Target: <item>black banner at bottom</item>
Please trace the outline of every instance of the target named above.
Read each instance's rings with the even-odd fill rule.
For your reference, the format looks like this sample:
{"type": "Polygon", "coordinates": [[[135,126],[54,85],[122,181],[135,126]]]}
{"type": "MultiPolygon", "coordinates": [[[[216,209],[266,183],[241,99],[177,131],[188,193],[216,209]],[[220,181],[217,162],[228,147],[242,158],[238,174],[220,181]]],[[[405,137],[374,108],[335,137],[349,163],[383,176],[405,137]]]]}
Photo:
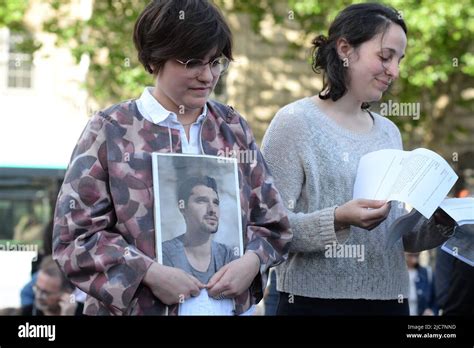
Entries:
{"type": "Polygon", "coordinates": [[[23,317],[0,317],[0,347],[35,344],[40,343],[42,347],[59,343],[63,345],[75,344],[80,345],[89,344],[133,344],[131,345],[166,343],[219,345],[232,344],[266,344],[275,343],[293,346],[300,344],[361,344],[428,345],[432,346],[443,345],[466,347],[474,347],[474,331],[471,317],[23,317]]]}

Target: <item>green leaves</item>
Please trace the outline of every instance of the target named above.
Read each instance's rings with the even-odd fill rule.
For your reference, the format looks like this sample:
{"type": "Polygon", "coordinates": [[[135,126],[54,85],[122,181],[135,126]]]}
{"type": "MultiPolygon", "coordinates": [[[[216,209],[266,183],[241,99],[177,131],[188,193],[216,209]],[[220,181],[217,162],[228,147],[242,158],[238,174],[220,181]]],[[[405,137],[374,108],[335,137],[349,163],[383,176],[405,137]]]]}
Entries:
{"type": "Polygon", "coordinates": [[[28,0],[0,0],[0,27],[6,26],[10,27],[13,25],[18,26],[22,21],[25,13],[28,6],[28,0]]]}
{"type": "MultiPolygon", "coordinates": [[[[454,105],[466,107],[466,112],[472,109],[472,99],[468,102],[461,100],[462,89],[473,85],[474,69],[474,7],[471,0],[461,0],[454,2],[447,0],[391,0],[389,4],[399,10],[408,26],[408,44],[405,58],[401,65],[400,78],[396,86],[397,94],[385,95],[384,100],[390,99],[402,102],[412,101],[422,103],[422,114],[419,121],[408,124],[406,118],[392,118],[404,132],[404,138],[419,137],[424,145],[433,147],[442,146],[443,140],[435,136],[442,121],[448,124],[450,129],[458,129],[457,122],[462,122],[454,117],[443,121],[448,115],[447,110],[451,110],[454,105]],[[450,95],[448,104],[441,108],[435,104],[439,96],[446,93],[450,95]],[[438,115],[436,123],[432,119],[434,114],[438,115]]],[[[278,1],[281,5],[280,11],[292,11],[296,22],[302,32],[307,34],[306,45],[314,35],[321,33],[326,34],[330,23],[337,14],[348,5],[359,1],[334,0],[328,1],[300,0],[278,1]]],[[[257,1],[251,5],[246,2],[246,11],[256,18],[264,9],[257,1]]],[[[444,134],[446,140],[453,138],[454,131],[444,134]]],[[[298,49],[293,41],[288,46],[292,51],[298,49]]],[[[242,1],[235,0],[233,4],[239,5],[242,1]]],[[[282,25],[289,25],[287,20],[282,25]]]]}
{"type": "MultiPolygon", "coordinates": [[[[409,28],[406,56],[401,65],[400,77],[393,94],[385,97],[396,101],[411,101],[423,103],[421,119],[406,126],[406,119],[391,118],[402,126],[406,138],[416,135],[428,140],[425,145],[429,146],[438,121],[448,116],[447,111],[455,104],[472,109],[472,100],[466,101],[461,98],[463,89],[473,85],[474,69],[474,7],[471,0],[391,0],[386,2],[401,12],[409,28]],[[441,111],[436,108],[436,101],[442,93],[450,95],[449,102],[441,111]],[[431,121],[434,113],[439,114],[436,122],[431,121]]],[[[86,85],[91,96],[103,106],[140,94],[144,85],[153,84],[152,77],[146,73],[138,61],[132,38],[134,22],[146,4],[141,0],[94,0],[92,17],[86,20],[72,16],[71,5],[73,0],[39,0],[49,7],[49,19],[44,25],[44,30],[57,34],[57,45],[69,47],[78,63],[84,53],[92,58],[86,85]]],[[[361,1],[337,0],[260,0],[215,0],[226,15],[232,12],[249,14],[255,34],[260,36],[261,24],[267,17],[273,18],[274,26],[299,30],[301,39],[289,42],[285,53],[277,56],[282,59],[294,59],[298,57],[307,57],[309,42],[316,34],[326,34],[330,23],[338,13],[349,4],[361,1]]],[[[23,19],[29,2],[25,0],[0,0],[0,26],[7,26],[14,30],[25,30],[23,19]]],[[[30,51],[38,48],[31,40],[30,51]]],[[[456,119],[450,119],[448,123],[455,125],[456,119]]],[[[438,139],[436,145],[443,143],[438,139]]],[[[254,115],[248,115],[251,121],[254,115]]]]}
{"type": "Polygon", "coordinates": [[[44,25],[44,30],[54,33],[58,36],[57,44],[71,48],[74,57],[78,63],[83,54],[89,54],[91,61],[86,87],[92,97],[102,106],[135,96],[140,94],[144,85],[149,85],[153,83],[152,78],[144,70],[138,61],[137,56],[132,40],[134,22],[145,5],[143,1],[133,0],[94,1],[92,16],[86,21],[80,18],[72,19],[69,7],[71,0],[63,0],[58,8],[57,2],[53,2],[50,8],[51,18],[44,25]]]}

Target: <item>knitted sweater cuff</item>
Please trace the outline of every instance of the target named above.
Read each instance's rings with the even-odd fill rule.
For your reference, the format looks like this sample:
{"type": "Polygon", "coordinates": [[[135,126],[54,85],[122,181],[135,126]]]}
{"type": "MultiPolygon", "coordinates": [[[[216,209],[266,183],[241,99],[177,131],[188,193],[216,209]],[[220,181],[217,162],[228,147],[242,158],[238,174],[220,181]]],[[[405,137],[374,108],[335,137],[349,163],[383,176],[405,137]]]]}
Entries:
{"type": "Polygon", "coordinates": [[[297,213],[289,214],[290,223],[294,233],[292,243],[290,247],[290,252],[313,252],[323,250],[326,245],[335,243],[339,243],[334,229],[334,211],[336,206],[325,208],[309,214],[297,213]]]}

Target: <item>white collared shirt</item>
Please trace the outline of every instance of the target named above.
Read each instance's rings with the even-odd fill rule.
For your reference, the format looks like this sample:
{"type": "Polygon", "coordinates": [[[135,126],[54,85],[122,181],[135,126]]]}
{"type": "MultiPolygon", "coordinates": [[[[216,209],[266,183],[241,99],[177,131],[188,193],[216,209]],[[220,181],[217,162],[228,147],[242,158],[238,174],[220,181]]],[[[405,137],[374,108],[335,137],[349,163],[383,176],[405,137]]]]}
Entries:
{"type": "Polygon", "coordinates": [[[194,154],[201,154],[200,135],[200,131],[203,121],[208,113],[207,105],[204,105],[202,114],[197,118],[196,122],[191,125],[189,133],[189,141],[188,141],[185,130],[182,124],[179,122],[176,114],[164,108],[152,94],[153,87],[146,87],[138,100],[136,101],[138,110],[144,118],[151,122],[160,126],[167,127],[173,129],[179,130],[183,153],[194,154]]]}

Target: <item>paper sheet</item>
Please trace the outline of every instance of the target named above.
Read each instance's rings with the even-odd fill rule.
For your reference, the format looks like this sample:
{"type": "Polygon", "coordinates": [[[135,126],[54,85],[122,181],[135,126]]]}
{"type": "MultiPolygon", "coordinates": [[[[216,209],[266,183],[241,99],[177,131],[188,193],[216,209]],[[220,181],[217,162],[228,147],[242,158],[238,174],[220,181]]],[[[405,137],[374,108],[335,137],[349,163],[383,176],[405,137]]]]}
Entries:
{"type": "Polygon", "coordinates": [[[209,297],[206,289],[202,289],[198,296],[189,298],[179,305],[179,311],[178,315],[207,315],[205,316],[214,315],[234,315],[233,311],[234,309],[234,299],[229,299],[217,300],[209,297]]]}
{"type": "Polygon", "coordinates": [[[399,201],[409,204],[427,218],[431,216],[446,196],[458,178],[454,171],[442,157],[430,150],[421,148],[411,151],[389,149],[372,152],[362,157],[360,161],[354,188],[353,199],[361,198],[392,201],[393,200],[399,201]]]}

